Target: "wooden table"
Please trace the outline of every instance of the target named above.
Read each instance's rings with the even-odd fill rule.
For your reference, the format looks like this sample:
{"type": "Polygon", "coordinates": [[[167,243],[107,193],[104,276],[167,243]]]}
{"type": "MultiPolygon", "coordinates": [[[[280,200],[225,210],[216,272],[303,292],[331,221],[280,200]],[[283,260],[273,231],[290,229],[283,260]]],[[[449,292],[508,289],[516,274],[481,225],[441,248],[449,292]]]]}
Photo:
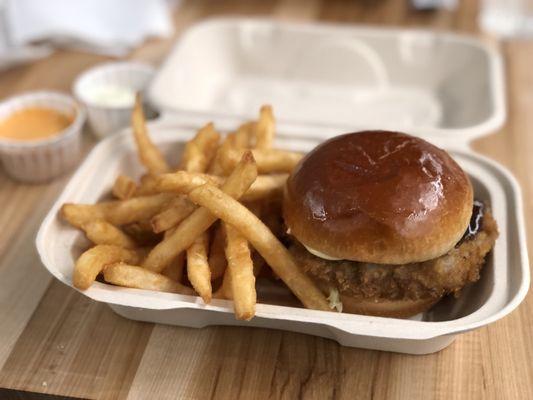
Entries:
{"type": "MultiPolygon", "coordinates": [[[[69,177],[47,185],[21,185],[10,180],[0,171],[0,386],[0,398],[38,398],[35,392],[85,398],[112,399],[184,398],[199,399],[297,398],[442,399],[533,399],[533,295],[529,295],[519,309],[504,319],[487,327],[460,336],[452,346],[437,354],[425,356],[411,356],[341,347],[333,341],[294,333],[252,328],[212,327],[199,330],[133,322],[115,315],[107,306],[93,302],[52,279],[39,262],[34,245],[34,236],[42,218],[69,177]]],[[[196,1],[184,1],[175,16],[176,36],[192,24],[207,17],[221,14],[262,15],[285,19],[432,27],[476,34],[477,2],[463,1],[456,12],[421,13],[409,10],[404,1],[307,0],[287,1],[196,1]]],[[[499,133],[475,142],[476,150],[497,160],[511,169],[521,182],[524,192],[528,233],[532,236],[533,196],[533,156],[533,42],[515,41],[500,44],[506,63],[509,112],[507,123],[499,133]]],[[[0,98],[29,89],[48,88],[68,91],[75,76],[82,70],[106,59],[98,56],[60,50],[48,59],[0,74],[0,98]]],[[[134,52],[132,58],[159,63],[174,40],[152,41],[134,52]]],[[[94,143],[87,134],[87,149],[94,143]]]]}

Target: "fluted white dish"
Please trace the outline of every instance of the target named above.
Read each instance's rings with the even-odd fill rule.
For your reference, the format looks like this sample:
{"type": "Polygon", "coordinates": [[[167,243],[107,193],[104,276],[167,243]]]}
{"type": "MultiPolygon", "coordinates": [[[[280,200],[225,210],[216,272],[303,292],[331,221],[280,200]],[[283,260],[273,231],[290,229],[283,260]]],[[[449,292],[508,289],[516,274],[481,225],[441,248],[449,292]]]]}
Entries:
{"type": "Polygon", "coordinates": [[[7,174],[18,181],[33,183],[46,182],[68,171],[73,170],[80,160],[81,138],[81,131],[86,118],[85,109],[71,97],[62,93],[50,91],[38,91],[27,93],[9,98],[0,104],[0,120],[4,119],[16,112],[27,108],[38,107],[53,109],[65,114],[73,115],[73,121],[67,128],[55,135],[44,139],[25,141],[4,138],[0,138],[0,158],[7,174]]]}
{"type": "Polygon", "coordinates": [[[75,81],[72,90],[78,100],[84,104],[87,109],[89,124],[97,137],[102,138],[107,136],[129,125],[130,118],[133,106],[133,103],[125,105],[121,104],[114,106],[97,102],[91,95],[92,90],[98,87],[105,86],[119,87],[132,90],[134,92],[143,91],[149,83],[154,74],[154,68],[148,64],[135,62],[116,62],[100,64],[82,73],[75,81]]]}

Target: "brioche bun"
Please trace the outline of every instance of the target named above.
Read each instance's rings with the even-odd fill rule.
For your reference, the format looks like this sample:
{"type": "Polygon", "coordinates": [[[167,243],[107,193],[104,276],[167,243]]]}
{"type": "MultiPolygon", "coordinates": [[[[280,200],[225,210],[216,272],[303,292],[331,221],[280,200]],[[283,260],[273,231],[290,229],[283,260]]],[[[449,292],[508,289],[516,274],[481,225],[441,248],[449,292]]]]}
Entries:
{"type": "Polygon", "coordinates": [[[306,247],[333,258],[380,264],[403,264],[423,261],[435,258],[449,251],[462,237],[469,223],[473,207],[473,190],[469,178],[457,163],[443,150],[419,138],[402,133],[386,131],[364,131],[335,137],[321,144],[303,158],[289,177],[284,193],[283,216],[291,234],[306,247]]]}

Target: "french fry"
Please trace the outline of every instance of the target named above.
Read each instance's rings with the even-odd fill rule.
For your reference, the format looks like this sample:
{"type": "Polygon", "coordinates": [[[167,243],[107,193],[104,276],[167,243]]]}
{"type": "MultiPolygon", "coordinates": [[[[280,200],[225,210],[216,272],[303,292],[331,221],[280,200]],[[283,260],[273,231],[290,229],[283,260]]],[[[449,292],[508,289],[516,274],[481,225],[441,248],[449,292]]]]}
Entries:
{"type": "Polygon", "coordinates": [[[113,245],[129,249],[137,248],[137,245],[135,241],[120,229],[102,219],[98,219],[87,222],[82,225],[82,228],[85,232],[88,239],[97,245],[113,245]]]}
{"type": "MultiPolygon", "coordinates": [[[[195,137],[186,145],[182,159],[181,167],[188,172],[205,172],[214,158],[217,151],[220,135],[216,132],[211,122],[198,131],[195,137]]],[[[211,300],[212,292],[209,267],[207,263],[207,255],[208,237],[206,232],[196,238],[192,246],[186,250],[187,258],[187,271],[189,280],[195,289],[207,305],[211,300]]]]}
{"type": "MultiPolygon", "coordinates": [[[[177,282],[182,282],[184,269],[185,265],[185,252],[181,252],[162,272],[162,274],[177,282]]],[[[170,236],[174,232],[175,228],[171,228],[164,233],[165,238],[170,236]]]]}
{"type": "Polygon", "coordinates": [[[134,138],[136,143],[140,162],[144,165],[151,174],[159,174],[171,171],[165,159],[162,154],[152,141],[149,136],[147,131],[144,113],[142,107],[142,98],[139,92],[137,94],[131,120],[132,127],[134,138]]]}
{"type": "Polygon", "coordinates": [[[263,105],[260,110],[260,116],[258,121],[256,125],[256,149],[267,149],[271,148],[274,137],[275,131],[275,120],[273,114],[272,107],[268,105],[263,105]]]}
{"type": "Polygon", "coordinates": [[[117,198],[121,200],[125,200],[131,198],[135,193],[137,189],[137,185],[134,180],[127,176],[123,175],[119,175],[116,179],[113,186],[112,190],[112,194],[117,198]]]}
{"type": "Polygon", "coordinates": [[[211,280],[215,280],[219,278],[224,275],[224,271],[226,270],[227,262],[225,254],[225,245],[226,239],[224,230],[221,225],[216,225],[214,228],[213,237],[211,241],[209,252],[209,259],[208,263],[211,271],[211,280]]]}
{"type": "Polygon", "coordinates": [[[194,240],[193,244],[186,250],[187,258],[187,270],[188,278],[196,292],[202,297],[203,301],[207,304],[211,301],[212,296],[212,292],[210,270],[208,263],[207,253],[206,249],[208,248],[208,235],[206,231],[194,240]]]}
{"type": "Polygon", "coordinates": [[[139,252],[132,250],[110,245],[97,245],[83,253],[78,259],[75,265],[73,277],[73,283],[75,287],[81,290],[85,290],[89,288],[99,274],[107,265],[119,262],[137,263],[140,262],[140,258],[139,252]]]}
{"type": "MultiPolygon", "coordinates": [[[[178,254],[189,247],[197,237],[207,230],[217,219],[208,211],[202,208],[198,208],[178,225],[174,233],[154,247],[142,265],[152,271],[159,272],[169,265],[178,254]]],[[[245,192],[246,192],[257,176],[257,168],[251,152],[245,152],[241,161],[223,185],[221,189],[231,197],[239,198],[245,192]]]]}
{"type": "MultiPolygon", "coordinates": [[[[225,254],[226,248],[226,235],[223,222],[219,222],[213,238],[209,261],[210,265],[212,271],[216,269],[220,270],[223,275],[223,279],[222,283],[217,291],[213,296],[215,298],[223,298],[232,300],[233,296],[231,284],[231,276],[227,268],[227,260],[225,254]],[[219,263],[220,267],[216,267],[217,263],[219,263]]],[[[264,264],[264,259],[255,251],[252,253],[253,269],[254,276],[258,276],[264,264]]],[[[258,217],[260,217],[262,206],[259,202],[254,202],[246,206],[252,213],[258,217]]]]}
{"type": "MultiPolygon", "coordinates": [[[[218,176],[203,174],[193,174],[183,171],[167,174],[162,174],[154,178],[153,188],[154,192],[161,193],[165,192],[172,193],[181,193],[185,194],[189,192],[193,189],[207,183],[211,183],[219,187],[226,179],[218,176]]],[[[270,175],[259,175],[250,188],[243,197],[243,201],[253,201],[271,197],[282,193],[288,174],[274,174],[270,175]]]]}
{"type": "Polygon", "coordinates": [[[248,122],[239,126],[239,127],[235,133],[235,138],[234,143],[235,147],[240,148],[252,148],[254,141],[252,141],[252,137],[254,133],[255,125],[257,125],[253,122],[248,122]]]}
{"type": "Polygon", "coordinates": [[[157,193],[166,192],[183,193],[185,194],[194,188],[202,185],[206,183],[212,183],[218,186],[222,184],[225,180],[224,178],[217,176],[200,173],[191,173],[184,171],[178,171],[178,172],[166,174],[162,174],[154,178],[153,188],[157,193]]]}
{"type": "MultiPolygon", "coordinates": [[[[256,161],[259,173],[262,174],[266,173],[283,172],[290,173],[302,158],[303,154],[289,151],[274,149],[254,149],[253,154],[256,161]]],[[[231,171],[240,159],[243,150],[228,146],[222,150],[219,163],[224,171],[231,171]]]]}
{"type": "MultiPolygon", "coordinates": [[[[234,228],[224,223],[226,234],[226,248],[225,252],[228,263],[228,269],[231,292],[233,298],[236,318],[242,320],[250,320],[255,314],[255,306],[257,297],[255,287],[255,280],[250,250],[247,240],[234,228]]],[[[226,288],[224,292],[226,295],[226,288]]]]}
{"type": "Polygon", "coordinates": [[[180,168],[189,172],[205,172],[215,156],[220,138],[220,134],[215,131],[213,123],[208,123],[207,125],[200,129],[194,138],[186,144],[182,158],[180,168]]]}
{"type": "MultiPolygon", "coordinates": [[[[224,182],[224,178],[216,176],[199,173],[191,173],[183,171],[161,174],[157,176],[149,176],[143,177],[141,184],[136,193],[137,196],[142,195],[153,195],[161,193],[186,193],[195,187],[197,187],[207,182],[211,182],[219,185],[224,182]]],[[[186,197],[180,196],[171,201],[163,210],[152,218],[152,225],[155,232],[162,232],[176,225],[196,208],[186,197]]],[[[261,186],[268,186],[267,181],[261,186]]]]}
{"type": "Polygon", "coordinates": [[[80,204],[66,203],[62,205],[60,212],[63,219],[73,226],[82,229],[84,224],[91,221],[95,219],[105,219],[106,212],[109,207],[107,207],[101,203],[96,204],[92,205],[86,204],[80,204]]]}
{"type": "Polygon", "coordinates": [[[105,281],[120,286],[141,289],[158,291],[190,295],[194,295],[193,290],[163,275],[145,269],[141,267],[124,263],[115,263],[106,267],[103,272],[105,281]]]}
{"type": "MultiPolygon", "coordinates": [[[[222,283],[218,289],[213,295],[213,298],[233,300],[232,281],[231,275],[227,268],[223,277],[222,283]]],[[[260,274],[265,263],[264,259],[258,253],[254,251],[252,254],[253,270],[253,274],[255,278],[260,274]]]]}
{"type": "Polygon", "coordinates": [[[157,213],[174,197],[172,194],[164,193],[156,195],[137,197],[121,201],[111,201],[103,202],[92,205],[67,203],[62,206],[61,213],[65,220],[75,227],[82,228],[83,224],[98,219],[103,219],[116,226],[119,226],[139,221],[148,219],[157,213]]]}
{"type": "Polygon", "coordinates": [[[158,175],[145,174],[140,178],[140,183],[135,192],[135,196],[143,196],[156,194],[158,193],[155,186],[156,182],[156,178],[158,175]]]}
{"type": "Polygon", "coordinates": [[[290,253],[263,223],[249,210],[233,198],[214,186],[207,184],[191,191],[188,196],[192,201],[208,210],[214,215],[237,229],[253,246],[259,252],[274,271],[300,300],[304,306],[308,308],[326,311],[330,310],[328,302],[324,295],[313,283],[308,276],[301,271],[293,259],[290,253]]]}
{"type": "Polygon", "coordinates": [[[227,173],[230,169],[229,168],[227,172],[222,165],[224,156],[225,153],[230,152],[231,148],[236,147],[236,136],[233,132],[225,136],[226,137],[222,143],[217,150],[215,156],[210,165],[208,169],[209,174],[220,176],[221,175],[227,175],[227,173]]]}
{"type": "MultiPolygon", "coordinates": [[[[187,275],[190,283],[203,300],[205,304],[209,304],[212,297],[212,292],[210,272],[208,261],[208,243],[209,239],[208,232],[206,231],[195,239],[191,246],[186,249],[187,263],[187,275]]],[[[220,135],[214,131],[213,123],[210,123],[199,131],[193,140],[187,143],[182,160],[182,168],[189,173],[194,172],[200,173],[206,171],[213,160],[217,150],[220,135]]],[[[191,182],[187,191],[194,187],[194,182],[191,182]]]]}
{"type": "Polygon", "coordinates": [[[260,175],[252,185],[248,191],[242,196],[242,201],[254,201],[266,199],[270,199],[277,196],[281,197],[286,182],[289,174],[273,174],[271,175],[260,175]]]}
{"type": "Polygon", "coordinates": [[[151,224],[153,231],[157,233],[162,232],[174,227],[191,214],[197,207],[185,196],[179,196],[174,199],[171,202],[166,208],[151,218],[151,224]]]}
{"type": "MultiPolygon", "coordinates": [[[[216,150],[219,138],[219,134],[215,132],[212,124],[209,124],[199,131],[196,137],[192,141],[188,143],[185,150],[183,166],[188,170],[199,171],[206,169],[216,150]],[[199,150],[205,151],[205,154],[197,154],[199,150]]],[[[143,192],[153,193],[167,191],[174,192],[185,192],[207,181],[211,181],[222,182],[217,177],[213,177],[199,173],[193,173],[182,171],[169,174],[164,174],[154,178],[146,178],[141,187],[143,192]],[[172,187],[168,189],[169,184],[172,187]]],[[[189,202],[187,198],[178,198],[179,204],[171,204],[164,210],[152,218],[152,225],[155,232],[161,232],[175,226],[194,211],[196,207],[189,202]]]]}
{"type": "Polygon", "coordinates": [[[214,183],[219,184],[224,181],[222,177],[201,173],[194,173],[183,171],[177,171],[177,172],[161,174],[156,176],[152,175],[147,175],[142,177],[140,186],[136,189],[135,196],[151,195],[163,192],[170,192],[185,193],[193,188],[205,183],[214,183]]]}

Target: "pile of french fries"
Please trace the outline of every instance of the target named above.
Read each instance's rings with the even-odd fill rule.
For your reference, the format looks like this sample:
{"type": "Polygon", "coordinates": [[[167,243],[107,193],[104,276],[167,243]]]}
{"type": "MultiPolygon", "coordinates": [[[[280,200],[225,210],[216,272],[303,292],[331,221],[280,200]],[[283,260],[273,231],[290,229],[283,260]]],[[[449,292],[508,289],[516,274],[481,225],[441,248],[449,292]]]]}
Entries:
{"type": "Polygon", "coordinates": [[[272,148],[275,132],[275,120],[270,106],[261,107],[258,120],[245,123],[223,138],[212,123],[203,126],[185,146],[179,165],[172,168],[149,137],[142,108],[142,100],[138,95],[132,116],[132,129],[140,161],[147,171],[138,182],[125,175],[118,176],[111,190],[115,200],[91,204],[63,204],[61,216],[72,225],[82,230],[94,245],[80,256],[74,267],[73,284],[81,290],[87,289],[100,275],[106,283],[126,287],[200,296],[207,305],[214,297],[233,300],[236,319],[250,320],[254,315],[257,298],[255,284],[256,276],[270,267],[272,275],[282,280],[306,307],[321,310],[330,310],[328,299],[299,268],[288,251],[269,227],[279,231],[279,213],[283,188],[288,175],[301,158],[301,154],[272,148]]]}

